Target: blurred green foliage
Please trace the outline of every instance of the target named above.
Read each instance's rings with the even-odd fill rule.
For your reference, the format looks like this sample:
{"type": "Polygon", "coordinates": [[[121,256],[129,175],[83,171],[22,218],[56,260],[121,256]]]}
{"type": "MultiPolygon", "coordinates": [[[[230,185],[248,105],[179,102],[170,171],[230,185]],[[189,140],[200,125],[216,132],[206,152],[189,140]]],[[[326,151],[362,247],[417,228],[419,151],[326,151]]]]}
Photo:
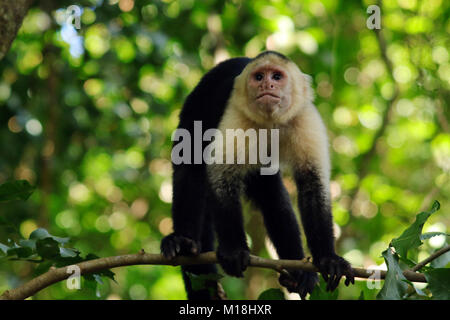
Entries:
{"type": "MultiPolygon", "coordinates": [[[[182,0],[178,1],[92,0],[75,3],[60,1],[59,7],[35,6],[29,12],[9,53],[0,63],[0,183],[10,180],[26,180],[37,187],[28,201],[0,203],[0,215],[7,223],[0,226],[0,243],[18,237],[27,239],[35,228],[45,227],[54,235],[71,237],[70,247],[102,257],[139,251],[158,252],[160,239],[171,231],[170,207],[171,189],[170,137],[177,124],[178,114],[184,99],[206,71],[225,58],[244,55],[253,56],[266,49],[277,50],[289,56],[306,73],[312,75],[317,107],[328,126],[333,167],[331,187],[337,239],[337,250],[355,266],[366,267],[383,264],[381,253],[393,238],[413,222],[416,213],[429,207],[434,199],[439,199],[442,210],[427,220],[423,232],[448,232],[450,195],[450,144],[448,103],[450,96],[450,2],[442,0],[384,0],[381,8],[382,32],[387,46],[381,49],[374,30],[366,28],[367,9],[374,1],[313,0],[299,1],[182,0]],[[83,8],[79,30],[67,24],[66,7],[76,4],[83,8]],[[383,49],[393,68],[387,67],[383,49]]],[[[107,281],[96,290],[87,285],[81,290],[70,290],[61,282],[35,295],[37,299],[180,299],[186,297],[178,267],[135,266],[113,270],[117,282],[107,281]]],[[[257,298],[264,289],[277,286],[277,275],[271,270],[248,269],[245,279],[225,277],[222,282],[229,298],[257,298]]],[[[0,292],[18,285],[35,274],[33,265],[26,262],[1,260],[0,269],[0,292]]],[[[253,253],[268,257],[273,250],[266,242],[261,219],[254,209],[246,206],[246,228],[253,253]]],[[[339,299],[356,299],[363,290],[365,299],[374,299],[378,291],[368,289],[364,281],[353,286],[339,288],[339,299]]],[[[422,260],[445,243],[445,236],[427,238],[412,261],[422,260]]],[[[295,196],[292,180],[286,176],[287,189],[295,196]]]]}

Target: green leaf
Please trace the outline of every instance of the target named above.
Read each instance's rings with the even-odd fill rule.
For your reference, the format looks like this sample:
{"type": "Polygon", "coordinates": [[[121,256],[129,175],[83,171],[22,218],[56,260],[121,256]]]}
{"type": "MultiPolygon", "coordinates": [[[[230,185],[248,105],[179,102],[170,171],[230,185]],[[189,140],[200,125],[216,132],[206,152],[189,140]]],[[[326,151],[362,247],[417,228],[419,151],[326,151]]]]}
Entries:
{"type": "Polygon", "coordinates": [[[411,288],[414,289],[416,294],[423,297],[427,297],[427,295],[420,289],[414,285],[414,283],[409,280],[405,279],[407,280],[402,280],[405,282],[410,285],[411,288]]]}
{"type": "Polygon", "coordinates": [[[80,252],[74,249],[68,248],[63,248],[61,247],[59,248],[61,257],[65,258],[70,257],[76,257],[79,253],[80,252]]]}
{"type": "Polygon", "coordinates": [[[68,242],[71,239],[69,238],[63,238],[54,236],[49,233],[46,229],[42,228],[38,228],[31,233],[29,237],[30,240],[35,240],[47,238],[51,238],[60,244],[64,244],[68,242]]]}
{"type": "Polygon", "coordinates": [[[35,187],[31,186],[28,181],[24,180],[18,180],[14,181],[10,181],[0,185],[0,202],[12,201],[17,200],[27,200],[32,193],[35,189],[35,187]]]}
{"type": "Polygon", "coordinates": [[[47,260],[37,264],[36,268],[34,269],[33,276],[36,277],[48,271],[54,264],[52,261],[47,260]]]}
{"type": "Polygon", "coordinates": [[[201,290],[208,287],[208,282],[220,280],[223,276],[219,274],[215,273],[204,274],[198,275],[192,273],[186,272],[191,281],[192,290],[195,291],[201,290]]]}
{"type": "Polygon", "coordinates": [[[98,284],[103,284],[103,282],[100,275],[98,274],[93,274],[93,276],[95,280],[98,284]]]}
{"type": "Polygon", "coordinates": [[[115,273],[110,270],[111,269],[107,269],[96,273],[97,274],[101,275],[99,276],[104,276],[111,279],[112,280],[117,283],[115,279],[114,280],[115,273]]]}
{"type": "Polygon", "coordinates": [[[8,251],[10,247],[7,246],[1,243],[0,244],[0,250],[3,251],[4,254],[7,254],[7,250],[8,251]]]}
{"type": "Polygon", "coordinates": [[[26,258],[30,257],[33,253],[33,251],[31,248],[27,247],[16,247],[14,248],[10,248],[7,253],[8,256],[11,257],[16,256],[19,258],[26,258]]]}
{"type": "Polygon", "coordinates": [[[272,288],[264,291],[260,294],[257,300],[286,300],[284,294],[280,289],[272,288]]]}
{"type": "Polygon", "coordinates": [[[428,283],[428,288],[432,294],[434,299],[443,300],[450,300],[450,268],[439,268],[424,273],[428,283]]]}
{"type": "Polygon", "coordinates": [[[38,228],[31,233],[29,237],[30,240],[35,240],[42,239],[50,237],[50,235],[46,229],[42,228],[38,228]]]}
{"type": "Polygon", "coordinates": [[[98,283],[95,278],[92,274],[87,274],[89,275],[85,275],[81,276],[84,278],[83,288],[86,288],[97,296],[98,288],[98,283]]]}
{"type": "Polygon", "coordinates": [[[320,276],[319,285],[316,285],[316,286],[310,295],[310,300],[337,300],[338,298],[339,291],[337,289],[332,292],[327,291],[326,288],[327,284],[324,280],[322,276],[321,278],[320,276]]]}
{"type": "Polygon", "coordinates": [[[36,241],[36,250],[37,252],[42,258],[47,259],[52,259],[60,256],[60,249],[57,242],[53,239],[51,238],[43,238],[45,239],[40,239],[36,241]]]}
{"type": "Polygon", "coordinates": [[[430,211],[419,213],[416,217],[415,222],[402,233],[401,236],[392,240],[390,246],[394,247],[397,253],[401,256],[405,258],[407,257],[408,250],[419,247],[422,243],[421,239],[421,235],[424,224],[429,217],[441,207],[438,201],[435,201],[432,206],[430,211]]]}
{"type": "MultiPolygon", "coordinates": [[[[107,277],[116,282],[116,281],[114,278],[115,274],[110,269],[106,269],[95,273],[96,274],[107,277]]],[[[90,253],[82,260],[85,261],[97,259],[99,258],[97,255],[90,253]]]]}
{"type": "Polygon", "coordinates": [[[358,299],[359,300],[365,300],[364,290],[363,292],[362,290],[358,299]]]}
{"type": "Polygon", "coordinates": [[[91,260],[97,259],[100,257],[94,254],[90,253],[88,254],[87,254],[84,260],[86,261],[91,260]]]}
{"type": "Polygon", "coordinates": [[[398,259],[393,253],[391,248],[389,248],[382,253],[388,269],[384,283],[383,287],[377,295],[377,299],[384,300],[399,300],[403,298],[409,285],[403,280],[408,280],[404,277],[403,272],[398,263],[398,259]]]}
{"type": "Polygon", "coordinates": [[[19,245],[22,247],[27,247],[34,251],[36,250],[36,240],[26,240],[22,239],[20,240],[19,241],[19,245]]]}

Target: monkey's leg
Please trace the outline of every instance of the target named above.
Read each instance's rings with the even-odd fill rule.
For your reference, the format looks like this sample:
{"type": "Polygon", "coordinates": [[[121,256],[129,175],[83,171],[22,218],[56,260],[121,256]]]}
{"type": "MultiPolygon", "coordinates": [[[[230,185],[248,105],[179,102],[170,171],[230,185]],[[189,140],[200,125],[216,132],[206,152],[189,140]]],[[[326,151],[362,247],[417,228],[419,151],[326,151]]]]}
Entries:
{"type": "Polygon", "coordinates": [[[179,255],[187,255],[198,254],[201,249],[200,242],[205,212],[205,199],[204,195],[206,191],[206,171],[204,166],[188,165],[179,165],[174,166],[173,183],[173,191],[172,214],[174,232],[163,239],[161,243],[161,252],[168,258],[172,258],[179,255]]]}
{"type": "Polygon", "coordinates": [[[350,264],[335,253],[332,216],[330,198],[328,192],[325,188],[324,184],[321,180],[318,169],[311,166],[296,171],[294,175],[298,190],[298,204],[308,244],[313,257],[313,262],[328,283],[327,289],[332,291],[337,287],[342,276],[346,274],[346,280],[345,284],[354,283],[354,276],[350,264]]]}
{"type": "MultiPolygon", "coordinates": [[[[202,265],[184,266],[181,267],[186,290],[188,299],[191,300],[219,300],[226,299],[226,295],[221,285],[215,276],[217,273],[217,268],[215,264],[206,264],[202,265]],[[202,276],[208,275],[209,279],[201,279],[202,276]],[[196,280],[200,285],[192,285],[196,280]],[[200,276],[200,278],[195,278],[200,276]]],[[[205,252],[214,251],[214,234],[213,225],[210,212],[207,205],[206,207],[205,218],[203,225],[201,240],[201,252],[205,252]]]]}
{"type": "MultiPolygon", "coordinates": [[[[304,259],[304,254],[301,242],[301,236],[298,222],[291,204],[289,195],[283,184],[281,176],[279,172],[274,175],[261,175],[257,172],[248,176],[246,180],[246,193],[250,200],[255,203],[262,213],[264,218],[264,222],[269,236],[277,251],[278,255],[281,259],[304,259]]],[[[300,270],[290,272],[295,282],[282,275],[279,282],[290,291],[299,293],[302,298],[312,291],[318,280],[316,273],[300,271],[300,270]]]]}
{"type": "Polygon", "coordinates": [[[215,185],[215,192],[211,191],[209,197],[208,203],[213,215],[213,219],[218,239],[217,257],[220,264],[225,272],[230,275],[238,277],[243,277],[243,272],[248,267],[250,254],[246,239],[243,222],[242,211],[240,200],[239,187],[232,184],[226,184],[224,188],[219,188],[215,185]]]}

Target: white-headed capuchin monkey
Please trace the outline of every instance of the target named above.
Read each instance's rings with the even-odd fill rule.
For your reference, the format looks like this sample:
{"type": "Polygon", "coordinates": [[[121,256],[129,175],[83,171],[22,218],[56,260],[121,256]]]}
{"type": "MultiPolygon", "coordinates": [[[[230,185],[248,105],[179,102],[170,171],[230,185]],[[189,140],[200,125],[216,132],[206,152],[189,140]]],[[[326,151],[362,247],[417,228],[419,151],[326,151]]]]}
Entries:
{"type": "MultiPolygon", "coordinates": [[[[261,210],[268,234],[281,259],[304,259],[298,223],[278,168],[264,172],[267,162],[257,147],[264,147],[266,151],[279,152],[279,163],[291,167],[298,191],[298,204],[305,233],[314,264],[327,282],[327,290],[335,290],[342,276],[346,277],[345,285],[355,282],[350,264],[335,252],[329,187],[330,171],[328,144],[326,129],[313,103],[313,95],[309,76],[303,74],[295,64],[282,54],[268,50],[253,58],[235,58],[222,62],[207,73],[186,100],[180,115],[179,132],[198,137],[199,123],[202,130],[216,129],[216,133],[197,143],[180,148],[187,138],[184,134],[176,134],[172,155],[174,172],[173,177],[173,205],[172,209],[174,232],[162,240],[161,251],[168,259],[180,255],[194,255],[214,249],[214,238],[218,237],[217,258],[225,273],[241,278],[249,263],[249,250],[244,229],[240,197],[242,193],[261,210]],[[241,146],[235,144],[235,139],[243,138],[251,140],[256,137],[258,143],[241,146]],[[251,135],[249,129],[268,133],[267,146],[261,145],[263,135],[251,135]],[[215,160],[203,155],[214,149],[215,160]],[[225,132],[230,129],[234,129],[235,136],[230,138],[225,132]],[[183,161],[174,161],[176,151],[183,161]],[[242,155],[245,161],[227,161],[236,159],[242,155]],[[257,153],[256,162],[248,162],[257,153]]],[[[206,288],[193,290],[191,276],[218,272],[215,265],[182,266],[183,275],[189,299],[217,299],[222,298],[217,280],[207,281],[206,288]]],[[[318,280],[316,273],[298,270],[289,272],[290,276],[280,275],[280,283],[291,292],[296,292],[303,298],[312,291],[318,280]]]]}

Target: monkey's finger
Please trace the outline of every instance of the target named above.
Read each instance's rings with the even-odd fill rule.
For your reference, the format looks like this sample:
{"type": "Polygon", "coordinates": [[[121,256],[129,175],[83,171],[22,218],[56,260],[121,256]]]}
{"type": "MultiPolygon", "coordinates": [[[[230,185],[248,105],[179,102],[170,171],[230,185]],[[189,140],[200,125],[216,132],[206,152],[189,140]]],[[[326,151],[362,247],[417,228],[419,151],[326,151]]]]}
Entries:
{"type": "Polygon", "coordinates": [[[326,283],[327,281],[328,283],[328,277],[329,279],[328,273],[328,269],[327,271],[326,267],[321,267],[319,270],[322,276],[326,283]]]}
{"type": "Polygon", "coordinates": [[[174,258],[176,256],[175,249],[172,245],[171,243],[170,243],[165,246],[164,247],[162,250],[163,255],[167,258],[170,259],[174,258]]]}
{"type": "Polygon", "coordinates": [[[345,283],[344,281],[345,286],[349,286],[349,285],[351,281],[351,279],[350,278],[346,276],[345,283]]]}
{"type": "Polygon", "coordinates": [[[242,251],[241,250],[239,259],[240,261],[240,269],[242,277],[243,277],[243,270],[244,272],[247,268],[250,262],[250,257],[248,251],[242,251]]]}
{"type": "Polygon", "coordinates": [[[193,240],[192,243],[190,245],[190,253],[194,255],[197,255],[199,250],[198,251],[198,247],[197,245],[193,240]]]}
{"type": "Polygon", "coordinates": [[[355,280],[354,273],[353,269],[350,267],[349,276],[351,279],[351,283],[354,284],[355,284],[355,280]]]}
{"type": "Polygon", "coordinates": [[[302,300],[305,300],[306,298],[306,296],[308,292],[306,287],[304,286],[303,286],[299,288],[298,292],[302,300]]]}
{"type": "Polygon", "coordinates": [[[288,289],[289,292],[295,292],[298,285],[298,283],[291,278],[282,274],[279,279],[280,284],[284,287],[288,289]]]}
{"type": "Polygon", "coordinates": [[[335,290],[339,284],[341,279],[345,273],[345,268],[347,267],[340,265],[337,269],[338,273],[337,271],[337,277],[335,285],[335,290]]]}
{"type": "Polygon", "coordinates": [[[331,291],[331,287],[332,287],[336,272],[334,264],[330,264],[328,267],[328,271],[329,277],[327,283],[326,291],[331,291]]]}
{"type": "Polygon", "coordinates": [[[331,291],[334,291],[337,287],[338,286],[343,274],[341,267],[337,266],[336,269],[335,279],[334,280],[331,287],[331,291]]]}
{"type": "Polygon", "coordinates": [[[349,266],[345,274],[346,275],[346,279],[345,283],[347,287],[350,283],[354,284],[355,283],[353,269],[350,267],[349,266]]]}

